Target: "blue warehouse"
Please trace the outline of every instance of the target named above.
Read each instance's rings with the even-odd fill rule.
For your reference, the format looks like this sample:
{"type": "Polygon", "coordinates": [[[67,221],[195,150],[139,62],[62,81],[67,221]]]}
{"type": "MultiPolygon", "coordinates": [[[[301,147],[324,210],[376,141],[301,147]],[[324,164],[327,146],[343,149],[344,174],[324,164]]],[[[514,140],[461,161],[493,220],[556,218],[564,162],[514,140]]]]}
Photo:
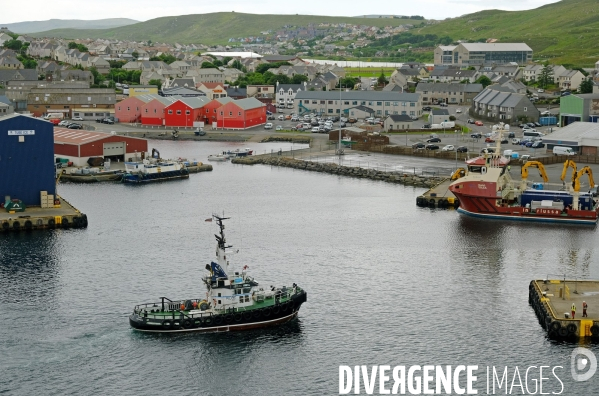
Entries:
{"type": "Polygon", "coordinates": [[[53,124],[47,121],[19,114],[12,114],[0,118],[0,200],[4,202],[5,197],[9,196],[13,199],[19,199],[28,206],[41,206],[40,192],[46,190],[48,194],[55,195],[56,185],[56,175],[54,165],[54,147],[53,124]]]}

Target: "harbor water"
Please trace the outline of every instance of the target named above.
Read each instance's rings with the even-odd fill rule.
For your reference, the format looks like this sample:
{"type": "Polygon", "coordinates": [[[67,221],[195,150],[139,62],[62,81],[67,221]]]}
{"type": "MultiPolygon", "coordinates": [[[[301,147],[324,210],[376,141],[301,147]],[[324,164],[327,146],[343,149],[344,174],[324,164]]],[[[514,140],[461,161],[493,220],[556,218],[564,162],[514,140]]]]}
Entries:
{"type": "MultiPolygon", "coordinates": [[[[574,382],[570,372],[570,356],[575,347],[583,347],[599,355],[599,347],[548,341],[527,300],[529,280],[547,277],[599,279],[598,229],[594,228],[490,222],[462,217],[457,212],[416,207],[415,200],[425,189],[285,168],[213,162],[214,171],[190,175],[189,179],[138,186],[119,184],[60,184],[57,192],[88,216],[89,228],[0,235],[0,394],[17,395],[326,395],[339,394],[339,366],[478,365],[478,394],[486,394],[485,367],[508,368],[510,385],[517,366],[524,383],[524,371],[531,366],[554,366],[565,395],[595,394],[599,380],[599,373],[586,382],[574,382]],[[214,211],[233,218],[226,223],[227,240],[240,251],[230,259],[239,269],[248,264],[250,273],[264,286],[296,283],[308,291],[308,301],[301,308],[298,320],[276,328],[236,333],[193,335],[149,335],[132,331],[127,320],[135,304],[156,301],[163,296],[175,299],[203,297],[205,291],[200,279],[214,254],[215,223],[205,222],[214,211]]],[[[183,156],[201,161],[225,149],[243,148],[248,144],[151,141],[165,158],[183,156]]],[[[290,143],[254,144],[257,153],[289,149],[290,143]]],[[[560,384],[548,369],[542,392],[560,392],[560,384]]]]}

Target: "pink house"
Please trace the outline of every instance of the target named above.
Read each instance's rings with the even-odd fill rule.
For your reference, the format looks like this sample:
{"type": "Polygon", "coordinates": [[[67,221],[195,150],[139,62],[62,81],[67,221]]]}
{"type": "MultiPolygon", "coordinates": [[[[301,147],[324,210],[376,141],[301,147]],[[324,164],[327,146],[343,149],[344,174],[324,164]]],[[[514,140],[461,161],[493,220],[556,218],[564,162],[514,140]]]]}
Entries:
{"type": "Polygon", "coordinates": [[[156,95],[152,96],[156,96],[150,101],[143,105],[141,109],[141,123],[144,125],[165,125],[165,108],[178,100],[178,97],[164,97],[156,95]]]}
{"type": "Polygon", "coordinates": [[[134,123],[141,122],[142,107],[147,103],[152,100],[159,95],[138,95],[140,96],[130,97],[119,102],[115,106],[115,117],[122,123],[134,123]]]}

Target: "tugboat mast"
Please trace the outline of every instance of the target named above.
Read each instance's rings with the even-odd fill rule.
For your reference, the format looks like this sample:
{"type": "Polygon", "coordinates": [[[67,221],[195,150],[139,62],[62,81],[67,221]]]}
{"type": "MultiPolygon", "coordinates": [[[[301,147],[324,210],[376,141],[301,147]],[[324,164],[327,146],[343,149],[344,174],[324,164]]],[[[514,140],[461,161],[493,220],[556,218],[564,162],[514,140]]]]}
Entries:
{"type": "Polygon", "coordinates": [[[227,220],[231,218],[221,217],[215,214],[213,214],[213,216],[216,220],[218,227],[219,225],[220,232],[219,230],[220,235],[215,234],[216,239],[218,244],[218,247],[224,251],[228,248],[232,248],[234,246],[230,245],[226,245],[226,241],[224,231],[224,227],[223,220],[227,220]]]}

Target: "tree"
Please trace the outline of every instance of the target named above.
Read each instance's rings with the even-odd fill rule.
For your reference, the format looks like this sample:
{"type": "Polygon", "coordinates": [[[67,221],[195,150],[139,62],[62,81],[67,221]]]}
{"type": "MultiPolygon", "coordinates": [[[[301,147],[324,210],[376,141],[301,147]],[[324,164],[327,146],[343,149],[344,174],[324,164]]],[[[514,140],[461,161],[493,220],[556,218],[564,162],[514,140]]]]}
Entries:
{"type": "Polygon", "coordinates": [[[493,83],[492,82],[487,76],[483,75],[482,74],[475,82],[483,85],[483,88],[485,88],[493,83]]]}
{"type": "Polygon", "coordinates": [[[276,85],[278,81],[279,84],[289,84],[291,80],[290,80],[288,76],[282,75],[274,75],[267,80],[267,84],[272,85],[276,85]]]}
{"type": "Polygon", "coordinates": [[[132,54],[131,54],[133,58],[137,60],[139,57],[139,53],[137,51],[133,51],[132,54]]]}
{"type": "Polygon", "coordinates": [[[579,89],[580,93],[584,94],[593,92],[593,84],[592,80],[586,79],[581,82],[579,89]]]}
{"type": "Polygon", "coordinates": [[[21,48],[23,44],[20,40],[18,40],[13,39],[5,42],[4,45],[5,48],[10,49],[15,51],[19,51],[21,48]]]}
{"type": "Polygon", "coordinates": [[[553,76],[553,68],[547,63],[546,62],[540,72],[538,80],[539,84],[540,87],[544,88],[548,85],[554,81],[553,76]]]}
{"type": "Polygon", "coordinates": [[[243,66],[239,59],[235,59],[231,65],[232,68],[235,68],[241,71],[243,67],[243,66]]]}
{"type": "Polygon", "coordinates": [[[385,76],[383,71],[381,71],[381,73],[377,80],[378,83],[380,87],[380,85],[384,85],[388,82],[385,76]]]}
{"type": "Polygon", "coordinates": [[[162,84],[161,80],[157,79],[153,79],[149,81],[149,85],[154,85],[158,87],[159,90],[160,88],[161,90],[162,84]]]}
{"type": "Polygon", "coordinates": [[[309,80],[308,77],[302,74],[295,74],[291,79],[291,83],[294,84],[300,84],[309,80]]]}
{"type": "Polygon", "coordinates": [[[94,82],[94,84],[99,85],[101,85],[104,80],[105,82],[105,77],[101,74],[98,72],[96,67],[92,67],[89,69],[93,76],[94,82]]]}
{"type": "Polygon", "coordinates": [[[206,61],[201,64],[201,68],[216,68],[216,66],[212,63],[206,61]]]}
{"type": "Polygon", "coordinates": [[[68,48],[71,49],[77,49],[81,52],[88,52],[88,48],[84,45],[82,44],[78,44],[74,42],[69,42],[68,44],[68,48]]]}

